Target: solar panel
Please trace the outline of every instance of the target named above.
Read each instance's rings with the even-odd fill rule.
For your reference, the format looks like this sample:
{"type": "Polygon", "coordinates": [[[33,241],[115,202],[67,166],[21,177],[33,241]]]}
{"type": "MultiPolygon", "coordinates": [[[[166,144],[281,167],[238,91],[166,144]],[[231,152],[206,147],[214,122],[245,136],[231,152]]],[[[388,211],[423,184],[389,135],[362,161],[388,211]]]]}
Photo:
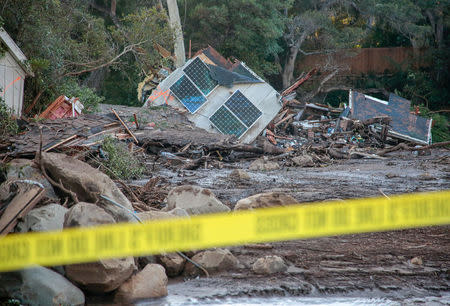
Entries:
{"type": "Polygon", "coordinates": [[[238,90],[225,102],[225,106],[245,124],[247,128],[250,128],[255,121],[262,115],[262,112],[249,100],[238,90]]]}
{"type": "Polygon", "coordinates": [[[247,129],[227,108],[222,105],[210,118],[211,123],[222,133],[225,134],[234,135],[239,138],[247,129]]]}
{"type": "Polygon", "coordinates": [[[190,79],[183,74],[170,88],[171,91],[180,102],[188,109],[190,113],[195,113],[207,100],[199,90],[195,86],[190,79]]]}
{"type": "Polygon", "coordinates": [[[210,72],[208,68],[201,59],[197,57],[186,67],[183,70],[188,77],[193,81],[206,97],[217,85],[219,83],[211,77],[210,72]]]}

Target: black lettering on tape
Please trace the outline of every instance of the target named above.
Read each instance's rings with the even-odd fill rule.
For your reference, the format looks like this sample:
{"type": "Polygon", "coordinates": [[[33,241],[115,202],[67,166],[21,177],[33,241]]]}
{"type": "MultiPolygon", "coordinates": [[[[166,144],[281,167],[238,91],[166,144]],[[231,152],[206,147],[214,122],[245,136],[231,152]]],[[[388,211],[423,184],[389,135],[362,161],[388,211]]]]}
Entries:
{"type": "Polygon", "coordinates": [[[338,207],[334,208],[333,215],[333,222],[336,227],[340,227],[348,225],[350,221],[350,216],[349,218],[350,213],[349,209],[347,207],[341,206],[343,207],[338,207]]]}
{"type": "Polygon", "coordinates": [[[63,240],[59,238],[51,238],[47,239],[41,239],[37,240],[36,245],[37,245],[36,254],[39,257],[47,258],[48,257],[54,257],[61,256],[63,253],[63,240]]]}
{"type": "Polygon", "coordinates": [[[173,226],[161,226],[156,229],[155,237],[158,244],[162,245],[167,244],[173,243],[175,241],[175,237],[174,230],[173,226]]]}
{"type": "Polygon", "coordinates": [[[298,227],[299,220],[298,219],[298,215],[286,214],[282,214],[278,215],[266,216],[257,217],[256,224],[256,232],[259,234],[268,233],[291,232],[296,231],[298,227]]]}
{"type": "Polygon", "coordinates": [[[81,255],[82,255],[88,252],[88,238],[83,235],[75,235],[75,234],[69,237],[68,236],[67,243],[68,253],[74,255],[74,256],[81,255]]]}
{"type": "Polygon", "coordinates": [[[367,206],[363,206],[361,207],[357,207],[356,210],[356,223],[359,224],[369,224],[373,223],[375,218],[374,214],[374,210],[373,207],[367,206]]]}
{"type": "Polygon", "coordinates": [[[26,261],[28,257],[29,259],[30,253],[30,246],[28,241],[16,241],[12,242],[8,242],[3,244],[0,248],[0,262],[21,261],[26,261]]]}
{"type": "Polygon", "coordinates": [[[181,242],[196,242],[200,240],[200,231],[201,225],[199,224],[182,224],[177,227],[177,235],[178,239],[177,240],[181,242]]]}
{"type": "Polygon", "coordinates": [[[123,249],[125,241],[124,236],[125,232],[119,231],[121,232],[102,232],[96,233],[95,237],[95,241],[96,251],[100,252],[104,251],[113,250],[118,250],[123,249]]]}
{"type": "Polygon", "coordinates": [[[308,211],[305,215],[305,224],[308,228],[316,230],[321,229],[326,227],[327,225],[328,220],[327,211],[326,211],[322,209],[314,209],[316,210],[308,211]]]}

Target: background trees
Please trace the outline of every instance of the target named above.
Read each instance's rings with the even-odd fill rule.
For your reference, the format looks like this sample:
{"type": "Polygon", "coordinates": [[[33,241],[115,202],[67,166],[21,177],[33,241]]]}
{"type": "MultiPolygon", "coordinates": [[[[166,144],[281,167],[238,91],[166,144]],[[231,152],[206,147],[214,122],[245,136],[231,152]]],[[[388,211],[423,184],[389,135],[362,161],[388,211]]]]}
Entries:
{"type": "MultiPolygon", "coordinates": [[[[245,62],[279,90],[287,86],[303,72],[296,70],[296,64],[300,58],[316,53],[330,54],[344,48],[410,46],[417,50],[425,47],[427,52],[416,52],[431,64],[421,69],[411,62],[407,69],[380,77],[362,76],[357,88],[376,87],[396,92],[433,110],[448,108],[449,92],[449,14],[450,0],[279,0],[177,0],[185,47],[192,43],[192,52],[210,45],[227,57],[235,57],[245,62]]],[[[36,76],[27,80],[25,105],[31,113],[39,112],[61,93],[79,96],[88,107],[102,101],[133,105],[138,105],[136,89],[138,82],[161,65],[171,65],[160,57],[153,47],[155,42],[173,52],[174,38],[168,19],[167,0],[21,0],[0,0],[0,15],[6,29],[28,56],[36,76]]],[[[327,67],[322,67],[322,76],[344,68],[335,63],[328,63],[327,67]]],[[[311,99],[311,95],[300,95],[300,99],[311,99]]],[[[325,102],[332,102],[330,93],[325,102]]]]}

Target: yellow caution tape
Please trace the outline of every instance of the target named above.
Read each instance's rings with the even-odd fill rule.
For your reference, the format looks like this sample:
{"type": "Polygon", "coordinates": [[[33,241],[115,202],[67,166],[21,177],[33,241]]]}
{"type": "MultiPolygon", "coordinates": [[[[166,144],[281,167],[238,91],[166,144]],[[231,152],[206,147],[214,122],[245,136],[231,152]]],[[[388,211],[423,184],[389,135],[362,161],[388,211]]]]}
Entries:
{"type": "Polygon", "coordinates": [[[329,202],[317,204],[294,205],[285,207],[268,208],[234,213],[203,215],[195,217],[153,221],[143,224],[117,224],[92,227],[67,229],[61,232],[30,233],[24,234],[10,234],[0,239],[0,272],[24,268],[36,264],[47,266],[66,264],[89,262],[108,258],[157,254],[163,252],[181,251],[253,243],[307,238],[336,235],[391,230],[436,225],[450,224],[450,190],[440,192],[412,194],[394,196],[390,199],[384,198],[356,199],[343,202],[329,202]]]}

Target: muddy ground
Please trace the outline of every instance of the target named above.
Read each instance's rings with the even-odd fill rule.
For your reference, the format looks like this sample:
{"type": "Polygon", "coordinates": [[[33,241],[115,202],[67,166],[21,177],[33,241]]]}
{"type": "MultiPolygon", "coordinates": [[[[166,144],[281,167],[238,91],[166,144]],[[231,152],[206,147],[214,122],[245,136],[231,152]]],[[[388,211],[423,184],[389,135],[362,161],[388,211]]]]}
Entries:
{"type": "MultiPolygon", "coordinates": [[[[258,297],[257,303],[264,303],[270,297],[305,297],[334,298],[339,297],[386,298],[403,303],[427,304],[432,303],[444,304],[450,301],[450,225],[406,230],[282,242],[234,247],[229,248],[242,264],[240,269],[213,274],[210,278],[185,279],[181,277],[169,280],[169,297],[153,301],[147,301],[143,304],[158,305],[162,304],[239,303],[239,298],[258,297]],[[279,255],[289,264],[288,272],[267,276],[262,276],[252,273],[251,266],[257,259],[266,255],[279,255]],[[417,256],[423,261],[419,266],[410,262],[417,256]]],[[[392,152],[384,159],[360,159],[336,160],[328,164],[312,168],[290,167],[288,161],[278,160],[282,169],[271,171],[248,171],[251,159],[233,163],[210,163],[196,170],[181,170],[175,165],[171,165],[163,158],[147,155],[147,168],[152,168],[151,177],[161,177],[163,183],[172,187],[178,185],[191,184],[210,189],[225,204],[232,208],[238,200],[262,192],[276,191],[287,193],[301,202],[310,202],[379,196],[450,189],[450,150],[436,149],[428,155],[420,155],[410,152],[392,152]],[[233,169],[244,169],[251,179],[239,181],[228,177],[233,169]]],[[[191,124],[184,117],[165,109],[151,110],[143,114],[139,108],[115,107],[127,119],[134,112],[141,113],[142,125],[153,121],[158,129],[175,128],[181,130],[191,128],[191,124]]],[[[133,185],[144,185],[149,179],[129,182],[133,185]]],[[[103,105],[101,110],[106,113],[111,106],[103,105]]]]}
{"type": "MultiPolygon", "coordinates": [[[[428,297],[438,297],[439,304],[448,301],[450,286],[450,226],[406,230],[343,236],[234,247],[229,248],[242,264],[243,268],[213,275],[208,279],[204,278],[189,280],[181,278],[170,280],[168,300],[175,298],[183,301],[207,302],[239,297],[295,296],[321,297],[330,296],[385,297],[399,301],[406,299],[410,302],[425,303],[428,297]],[[250,268],[256,259],[266,255],[280,255],[290,266],[287,272],[270,276],[260,276],[253,273],[250,268]],[[413,257],[421,257],[423,264],[419,265],[410,263],[413,257]]],[[[280,191],[291,195],[300,202],[304,202],[382,196],[382,192],[388,196],[396,194],[450,189],[450,155],[448,150],[434,150],[431,155],[419,156],[410,152],[394,153],[383,160],[365,159],[339,160],[325,166],[313,168],[283,167],[274,171],[247,171],[250,161],[223,165],[223,169],[209,168],[192,171],[179,171],[174,167],[167,167],[162,164],[156,166],[153,175],[165,178],[171,185],[194,184],[211,189],[221,201],[232,208],[239,199],[261,192],[280,191]],[[236,168],[245,169],[249,174],[251,179],[238,182],[228,177],[231,171],[236,168]]],[[[134,182],[143,185],[145,180],[134,182]]]]}

